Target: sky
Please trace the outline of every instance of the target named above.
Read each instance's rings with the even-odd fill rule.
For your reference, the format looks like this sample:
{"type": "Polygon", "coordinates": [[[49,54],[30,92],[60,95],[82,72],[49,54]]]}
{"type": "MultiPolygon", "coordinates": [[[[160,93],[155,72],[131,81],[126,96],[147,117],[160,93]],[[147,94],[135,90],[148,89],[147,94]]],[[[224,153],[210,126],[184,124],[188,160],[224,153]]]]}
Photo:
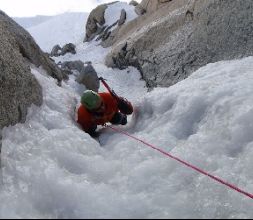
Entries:
{"type": "MultiPolygon", "coordinates": [[[[89,12],[93,9],[98,5],[104,3],[113,2],[113,0],[0,0],[0,9],[2,10],[10,16],[13,17],[29,17],[39,15],[53,15],[60,14],[66,12],[89,12]]],[[[130,2],[130,0],[121,0],[126,2],[130,2]]]]}
{"type": "MultiPolygon", "coordinates": [[[[43,105],[39,107],[31,106],[25,123],[3,128],[3,134],[1,158],[0,201],[0,218],[29,218],[64,219],[89,218],[166,219],[170,218],[181,219],[253,219],[253,201],[239,193],[228,188],[197,172],[130,138],[106,128],[100,128],[101,134],[98,142],[82,131],[75,121],[75,108],[79,106],[80,96],[85,88],[75,82],[76,72],[59,87],[56,80],[47,76],[43,70],[32,67],[32,72],[43,88],[43,105]]],[[[102,48],[97,41],[83,43],[81,39],[73,35],[69,36],[65,29],[71,30],[78,36],[83,28],[79,17],[73,16],[71,22],[66,23],[66,18],[51,19],[52,23],[42,24],[40,34],[34,35],[40,27],[32,28],[32,34],[42,48],[49,48],[55,45],[61,33],[61,38],[67,37],[66,41],[71,40],[77,47],[77,53],[54,58],[56,62],[74,60],[91,61],[99,76],[106,78],[108,83],[118,95],[125,97],[134,104],[134,114],[128,117],[128,124],[118,128],[216,176],[250,193],[253,193],[253,135],[253,97],[253,57],[209,64],[199,69],[186,79],[168,88],[156,88],[148,93],[139,71],[132,67],[122,70],[109,68],[104,65],[104,58],[111,48],[102,48]],[[51,28],[60,33],[54,35],[50,34],[51,28]],[[73,23],[81,26],[73,29],[73,23]]],[[[109,8],[120,10],[121,9],[115,5],[109,8]]],[[[106,90],[101,84],[100,91],[106,90]]],[[[110,14],[115,14],[115,10],[110,10],[110,14]]],[[[110,19],[106,17],[107,25],[110,19]]]]}

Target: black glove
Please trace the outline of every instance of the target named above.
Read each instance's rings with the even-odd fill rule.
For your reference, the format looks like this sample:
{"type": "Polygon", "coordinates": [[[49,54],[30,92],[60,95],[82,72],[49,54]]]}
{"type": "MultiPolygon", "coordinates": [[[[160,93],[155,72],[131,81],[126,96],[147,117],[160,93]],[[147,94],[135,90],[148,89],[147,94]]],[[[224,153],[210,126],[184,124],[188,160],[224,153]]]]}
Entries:
{"type": "Polygon", "coordinates": [[[133,107],[131,103],[127,100],[122,97],[118,97],[117,99],[118,105],[118,107],[121,113],[128,115],[132,114],[133,112],[133,107]]]}
{"type": "Polygon", "coordinates": [[[90,127],[88,131],[86,131],[90,136],[95,137],[97,136],[96,128],[97,130],[97,125],[92,125],[94,126],[90,127]]]}
{"type": "Polygon", "coordinates": [[[121,125],[126,125],[127,123],[127,116],[125,115],[124,114],[121,121],[121,125]]]}

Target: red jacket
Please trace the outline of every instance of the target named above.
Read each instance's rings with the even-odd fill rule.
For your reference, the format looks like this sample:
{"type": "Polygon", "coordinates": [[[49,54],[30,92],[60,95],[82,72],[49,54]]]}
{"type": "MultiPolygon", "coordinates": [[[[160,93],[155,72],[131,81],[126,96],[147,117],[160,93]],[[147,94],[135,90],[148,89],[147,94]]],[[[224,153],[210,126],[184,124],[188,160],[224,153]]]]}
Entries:
{"type": "Polygon", "coordinates": [[[104,112],[100,115],[96,115],[90,112],[82,105],[79,107],[78,112],[78,117],[77,122],[81,125],[84,130],[85,131],[89,131],[90,128],[94,127],[94,125],[103,125],[108,122],[111,121],[115,113],[116,113],[119,111],[118,106],[118,104],[115,98],[114,99],[110,93],[98,93],[101,97],[104,103],[105,107],[105,108],[104,112]]]}

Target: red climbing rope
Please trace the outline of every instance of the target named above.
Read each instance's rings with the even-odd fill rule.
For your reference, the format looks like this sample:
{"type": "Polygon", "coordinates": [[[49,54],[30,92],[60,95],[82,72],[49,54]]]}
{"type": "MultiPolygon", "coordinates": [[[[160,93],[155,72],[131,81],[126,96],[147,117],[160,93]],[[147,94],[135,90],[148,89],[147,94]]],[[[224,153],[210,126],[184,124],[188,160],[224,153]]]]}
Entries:
{"type": "Polygon", "coordinates": [[[225,181],[220,178],[214,176],[205,171],[204,171],[199,168],[184,161],[179,158],[176,157],[155,146],[128,133],[124,131],[108,125],[105,126],[108,127],[115,131],[123,134],[131,138],[140,142],[141,142],[147,146],[151,147],[152,149],[156,150],[165,155],[173,159],[198,172],[209,177],[214,180],[236,191],[252,199],[253,199],[253,194],[251,194],[229,183],[225,181]]]}

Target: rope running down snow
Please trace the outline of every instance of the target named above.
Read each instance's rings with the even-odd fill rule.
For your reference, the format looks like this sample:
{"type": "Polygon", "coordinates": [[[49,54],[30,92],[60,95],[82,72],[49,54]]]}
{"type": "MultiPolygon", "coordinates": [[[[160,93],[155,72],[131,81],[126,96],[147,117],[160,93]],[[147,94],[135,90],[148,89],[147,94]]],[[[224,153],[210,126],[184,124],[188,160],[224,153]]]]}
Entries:
{"type": "Polygon", "coordinates": [[[152,149],[156,150],[165,155],[171,158],[200,173],[207,176],[216,181],[238,192],[252,199],[253,199],[253,194],[247,192],[225,181],[218,177],[216,177],[201,169],[182,160],[181,159],[176,157],[153,145],[132,135],[124,131],[108,125],[104,126],[107,127],[108,127],[115,131],[123,134],[133,139],[142,143],[147,146],[151,147],[152,149]]]}

